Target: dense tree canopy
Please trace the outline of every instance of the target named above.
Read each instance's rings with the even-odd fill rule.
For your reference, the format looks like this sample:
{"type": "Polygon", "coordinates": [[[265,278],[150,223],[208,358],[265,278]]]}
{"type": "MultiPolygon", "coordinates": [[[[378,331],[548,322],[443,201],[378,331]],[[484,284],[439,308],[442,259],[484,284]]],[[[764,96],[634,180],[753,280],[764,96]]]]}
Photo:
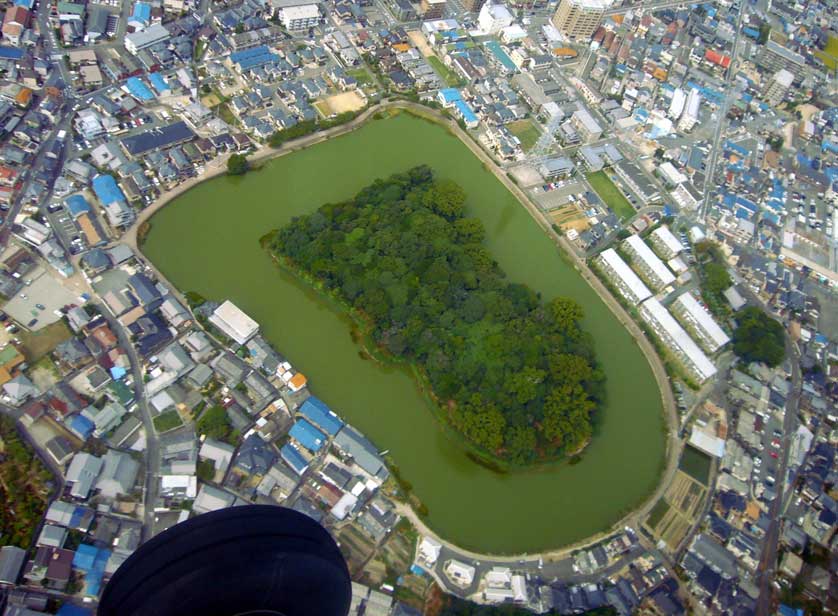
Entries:
{"type": "Polygon", "coordinates": [[[578,449],[591,435],[591,417],[602,390],[603,376],[596,366],[590,339],[580,328],[582,310],[574,301],[560,297],[544,304],[528,286],[509,282],[482,243],[485,233],[481,221],[465,216],[465,193],[455,182],[434,179],[430,169],[425,165],[374,183],[346,202],[325,205],[311,215],[295,219],[276,234],[273,247],[286,264],[313,278],[352,309],[375,343],[391,356],[410,361],[425,376],[451,424],[471,442],[489,453],[521,463],[578,449]]]}
{"type": "Polygon", "coordinates": [[[746,362],[761,362],[773,367],[779,365],[785,357],[784,332],[783,326],[769,316],[759,308],[751,306],[744,309],[736,316],[737,326],[733,336],[733,348],[736,355],[746,362]]]}
{"type": "Polygon", "coordinates": [[[211,406],[202,413],[196,424],[196,427],[199,433],[218,440],[230,441],[233,433],[233,429],[225,409],[220,406],[211,406]]]}
{"type": "Polygon", "coordinates": [[[227,170],[230,175],[241,175],[245,173],[249,170],[249,162],[246,156],[241,154],[232,154],[227,161],[227,170]]]}

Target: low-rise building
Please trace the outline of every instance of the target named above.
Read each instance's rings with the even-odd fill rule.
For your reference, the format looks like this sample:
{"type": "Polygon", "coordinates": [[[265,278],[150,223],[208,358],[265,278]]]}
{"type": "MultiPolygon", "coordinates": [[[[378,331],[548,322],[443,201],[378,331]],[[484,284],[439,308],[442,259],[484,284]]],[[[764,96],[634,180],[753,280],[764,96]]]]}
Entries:
{"type": "Polygon", "coordinates": [[[603,271],[625,299],[634,306],[653,295],[648,288],[629,266],[617,253],[614,249],[609,248],[599,255],[597,261],[603,271]]]}
{"type": "Polygon", "coordinates": [[[672,311],[696,337],[701,344],[712,354],[727,344],[730,340],[729,336],[725,333],[708,312],[696,299],[691,293],[683,293],[672,305],[672,311]]]}
{"type": "Polygon", "coordinates": [[[716,369],[713,364],[661,303],[653,297],[648,299],[640,305],[640,314],[666,346],[672,351],[695,378],[700,382],[704,382],[716,373],[716,369]]]}
{"type": "Polygon", "coordinates": [[[230,301],[228,300],[216,308],[208,319],[211,323],[229,337],[239,344],[243,345],[259,331],[259,325],[251,318],[230,301]]]}
{"type": "Polygon", "coordinates": [[[665,264],[649,247],[639,235],[631,235],[620,245],[632,259],[632,264],[655,289],[661,289],[675,282],[675,277],[665,264]]]}
{"type": "Polygon", "coordinates": [[[658,254],[664,259],[668,260],[673,258],[683,251],[684,246],[669,229],[666,225],[662,225],[657,228],[649,235],[649,239],[658,254]]]}

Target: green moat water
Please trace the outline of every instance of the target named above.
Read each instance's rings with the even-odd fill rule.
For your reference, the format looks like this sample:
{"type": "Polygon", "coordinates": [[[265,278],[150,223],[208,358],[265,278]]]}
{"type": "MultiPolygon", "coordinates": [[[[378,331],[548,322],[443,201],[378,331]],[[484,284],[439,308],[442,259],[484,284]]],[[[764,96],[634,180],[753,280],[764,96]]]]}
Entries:
{"type": "Polygon", "coordinates": [[[563,546],[608,528],[652,492],[662,469],[665,445],[661,399],[650,366],[628,332],[546,236],[525,209],[458,139],[438,125],[403,113],[393,118],[372,121],[354,132],[274,160],[243,177],[222,177],[203,183],[172,202],[155,215],[143,249],[148,258],[182,291],[196,291],[213,300],[229,298],[259,322],[266,338],[308,377],[312,392],[389,453],[428,510],[427,524],[443,537],[470,550],[498,553],[524,553],[563,546]],[[578,464],[563,463],[501,475],[473,462],[438,423],[414,380],[404,371],[360,358],[360,347],[351,340],[349,321],[296,278],[279,270],[258,240],[296,215],[307,214],[323,204],[348,198],[373,180],[423,163],[431,165],[438,175],[456,180],[468,194],[469,213],[480,218],[486,227],[489,247],[511,280],[526,283],[548,298],[558,295],[572,297],[585,308],[585,329],[595,337],[597,354],[607,376],[607,402],[597,418],[595,435],[578,464]]]}

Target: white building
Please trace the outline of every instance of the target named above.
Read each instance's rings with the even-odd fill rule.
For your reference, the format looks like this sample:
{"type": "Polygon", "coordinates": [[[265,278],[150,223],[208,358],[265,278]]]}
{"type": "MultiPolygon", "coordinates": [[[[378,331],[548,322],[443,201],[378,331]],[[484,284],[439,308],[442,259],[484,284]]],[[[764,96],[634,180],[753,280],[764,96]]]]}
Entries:
{"type": "Polygon", "coordinates": [[[233,494],[206,484],[202,484],[196,498],[193,503],[192,512],[199,514],[226,508],[233,506],[236,498],[233,494]]]}
{"type": "Polygon", "coordinates": [[[431,569],[437,561],[440,555],[442,547],[442,544],[436,540],[430,537],[423,537],[419,545],[417,562],[422,566],[431,569]]]}
{"type": "Polygon", "coordinates": [[[481,9],[478,18],[478,25],[481,32],[492,35],[496,35],[505,28],[513,24],[514,18],[508,9],[502,4],[494,4],[488,1],[481,9]]]}
{"type": "Polygon", "coordinates": [[[66,482],[72,485],[70,493],[74,498],[83,499],[87,498],[103,466],[103,459],[87,453],[77,453],[70,464],[65,477],[66,482]]]}
{"type": "Polygon", "coordinates": [[[680,171],[670,162],[667,161],[659,165],[657,170],[662,179],[668,184],[673,187],[687,181],[688,177],[680,171]]]}
{"type": "Polygon", "coordinates": [[[701,97],[698,89],[692,88],[687,98],[683,114],[678,123],[678,129],[684,132],[689,132],[695,125],[698,122],[701,97]]]}
{"type": "Polygon", "coordinates": [[[451,582],[463,588],[467,588],[472,585],[476,571],[474,567],[465,563],[453,559],[446,562],[443,569],[444,572],[451,582]]]}
{"type": "Polygon", "coordinates": [[[290,31],[297,31],[306,30],[319,24],[321,17],[320,10],[316,4],[305,4],[305,5],[286,7],[280,9],[279,14],[280,19],[284,27],[290,31]]]}
{"type": "Polygon", "coordinates": [[[194,499],[197,495],[198,488],[197,485],[197,477],[193,475],[162,475],[160,478],[160,492],[162,496],[169,497],[194,499]]]}
{"type": "Polygon", "coordinates": [[[661,289],[671,284],[675,281],[675,277],[662,260],[655,255],[654,253],[639,235],[631,235],[623,242],[622,247],[633,259],[632,263],[645,277],[650,284],[656,289],[661,289]]]}
{"type": "Polygon", "coordinates": [[[686,327],[694,333],[699,341],[709,352],[713,353],[728,343],[730,339],[708,312],[690,293],[684,293],[672,304],[672,309],[686,327]]]}
{"type": "Polygon", "coordinates": [[[650,297],[652,293],[622,258],[618,255],[614,249],[609,248],[599,255],[599,263],[611,282],[616,286],[626,300],[634,306],[650,297]]]}
{"type": "Polygon", "coordinates": [[[513,575],[509,568],[501,567],[495,567],[484,575],[485,587],[483,593],[484,599],[489,603],[505,603],[509,602],[524,603],[528,600],[528,595],[526,587],[526,581],[523,575],[513,575]]]}
{"type": "Polygon", "coordinates": [[[242,345],[244,344],[259,331],[259,324],[251,318],[230,301],[228,299],[216,309],[209,318],[209,321],[231,339],[242,345]]]}
{"type": "Polygon", "coordinates": [[[668,111],[669,117],[674,121],[678,120],[683,112],[687,97],[686,93],[680,88],[676,88],[673,94],[668,111]]]}
{"type": "Polygon", "coordinates": [[[682,244],[670,230],[667,226],[663,225],[653,231],[649,236],[650,241],[658,253],[665,259],[669,260],[681,253],[685,247],[682,244]]]}
{"type": "Polygon", "coordinates": [[[663,342],[679,359],[690,372],[702,383],[717,373],[716,368],[713,364],[660,302],[653,297],[646,300],[640,307],[640,313],[643,319],[648,323],[663,342]]]}
{"type": "Polygon", "coordinates": [[[102,460],[103,467],[95,486],[104,497],[115,498],[120,495],[127,495],[131,493],[140,468],[140,463],[128,454],[114,450],[109,449],[102,460]]]}
{"type": "Polygon", "coordinates": [[[725,454],[725,440],[707,433],[694,426],[693,426],[689,442],[692,446],[709,455],[718,458],[723,458],[725,454]]]}
{"type": "Polygon", "coordinates": [[[140,51],[159,43],[166,41],[170,37],[170,33],[165,27],[160,24],[153,24],[144,30],[127,34],[124,38],[124,45],[127,51],[135,55],[140,51]]]}
{"type": "Polygon", "coordinates": [[[576,130],[580,135],[584,141],[593,141],[599,139],[603,132],[602,128],[587,109],[581,108],[574,112],[571,117],[571,123],[576,130]]]}

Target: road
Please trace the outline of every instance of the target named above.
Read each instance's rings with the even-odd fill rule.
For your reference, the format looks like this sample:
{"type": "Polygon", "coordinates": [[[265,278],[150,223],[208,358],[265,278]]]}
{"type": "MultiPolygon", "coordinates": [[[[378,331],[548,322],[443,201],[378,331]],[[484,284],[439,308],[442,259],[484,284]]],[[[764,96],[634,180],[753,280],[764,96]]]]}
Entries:
{"type": "Polygon", "coordinates": [[[789,452],[790,437],[797,417],[802,380],[799,364],[799,355],[796,346],[786,334],[785,344],[787,357],[792,361],[792,390],[786,402],[783,431],[783,445],[776,483],[776,497],[772,502],[769,514],[771,521],[763,543],[763,551],[757,571],[756,583],[760,591],[756,609],[757,616],[768,616],[772,613],[772,584],[777,564],[777,553],[783,508],[789,452]]]}
{"type": "Polygon", "coordinates": [[[722,106],[716,111],[718,115],[713,142],[710,155],[710,160],[706,170],[705,180],[703,188],[704,199],[698,210],[698,219],[706,220],[711,204],[711,196],[715,194],[715,190],[711,190],[715,185],[715,173],[721,147],[721,142],[725,132],[726,118],[729,108],[734,98],[738,97],[738,93],[733,91],[732,82],[736,69],[743,18],[747,13],[747,2],[739,12],[737,20],[731,54],[731,61],[725,76],[724,87],[725,96],[722,106]]]}
{"type": "Polygon", "coordinates": [[[124,349],[129,359],[136,403],[146,436],[145,463],[145,474],[143,496],[143,541],[149,540],[152,536],[154,521],[154,508],[158,493],[158,479],[160,464],[159,439],[154,428],[145,390],[142,363],[136,352],[135,348],[123,326],[114,318],[103,304],[95,304],[119,340],[120,347],[124,349]]]}
{"type": "Polygon", "coordinates": [[[688,4],[682,0],[661,0],[647,1],[639,0],[641,1],[625,3],[621,6],[604,11],[606,16],[616,15],[628,12],[630,10],[654,11],[669,8],[684,6],[688,4]]]}
{"type": "MultiPolygon", "coordinates": [[[[780,450],[780,455],[775,484],[776,495],[769,509],[770,523],[762,544],[762,552],[754,581],[760,592],[757,602],[756,616],[768,616],[773,613],[772,609],[773,597],[772,584],[775,578],[779,537],[782,523],[781,518],[784,508],[786,483],[791,436],[796,424],[802,384],[799,350],[786,332],[785,341],[786,358],[791,364],[791,390],[787,398],[783,420],[783,445],[780,450]]],[[[747,284],[740,284],[743,293],[750,303],[759,307],[771,316],[771,312],[747,284]]],[[[741,277],[735,274],[734,279],[741,282],[741,277]]]]}

